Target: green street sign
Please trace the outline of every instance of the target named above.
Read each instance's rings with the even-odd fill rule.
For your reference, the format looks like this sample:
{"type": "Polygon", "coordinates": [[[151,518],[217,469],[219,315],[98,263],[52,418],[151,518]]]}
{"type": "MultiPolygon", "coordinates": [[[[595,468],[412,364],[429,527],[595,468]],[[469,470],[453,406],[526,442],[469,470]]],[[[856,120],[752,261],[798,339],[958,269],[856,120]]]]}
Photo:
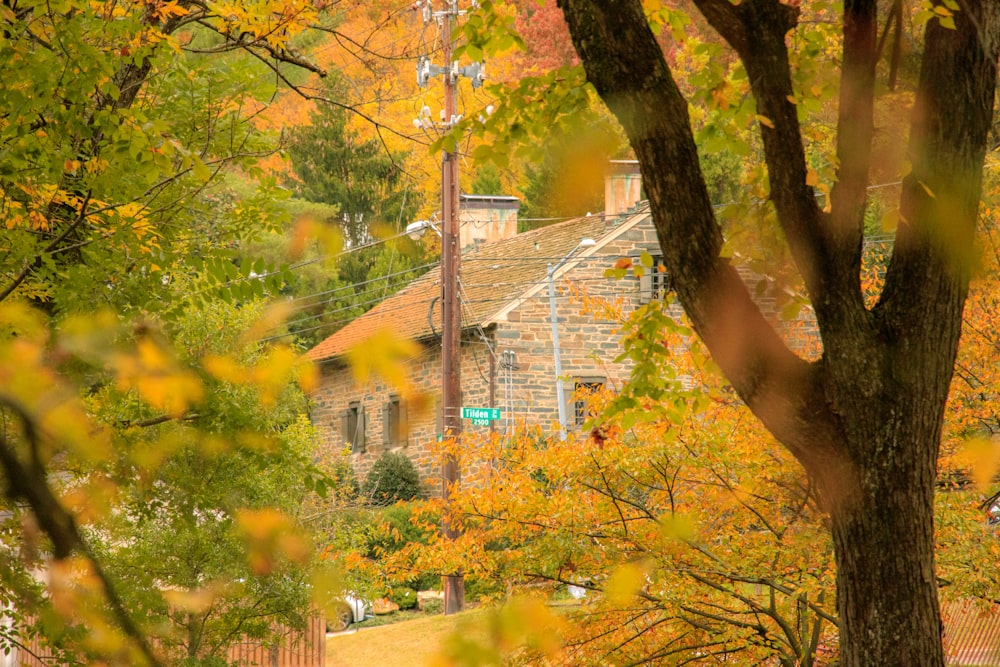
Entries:
{"type": "Polygon", "coordinates": [[[501,410],[498,408],[484,408],[462,407],[461,415],[463,419],[470,419],[474,425],[488,426],[490,421],[501,419],[501,410]]]}

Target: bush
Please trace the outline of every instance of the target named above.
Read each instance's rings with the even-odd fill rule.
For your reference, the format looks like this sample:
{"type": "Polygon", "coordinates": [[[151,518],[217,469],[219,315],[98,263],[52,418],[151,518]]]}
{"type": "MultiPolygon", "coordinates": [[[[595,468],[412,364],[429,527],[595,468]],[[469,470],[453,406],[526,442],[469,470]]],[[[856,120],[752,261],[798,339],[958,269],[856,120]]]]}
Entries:
{"type": "Polygon", "coordinates": [[[423,611],[428,614],[441,614],[444,610],[444,605],[443,600],[437,599],[427,600],[423,608],[423,611]]]}
{"type": "Polygon", "coordinates": [[[409,582],[411,586],[418,591],[437,590],[441,590],[442,584],[440,573],[434,572],[426,572],[418,575],[409,582]]]}
{"type": "Polygon", "coordinates": [[[410,459],[403,454],[392,452],[387,452],[377,459],[366,477],[363,489],[364,493],[369,499],[372,504],[384,506],[393,504],[400,501],[407,501],[418,497],[422,491],[418,472],[410,459]]]}
{"type": "Polygon", "coordinates": [[[430,530],[425,526],[413,523],[413,513],[409,506],[403,504],[383,508],[374,515],[373,522],[367,534],[367,558],[376,559],[382,554],[397,552],[409,544],[416,543],[424,545],[429,544],[431,536],[439,530],[436,525],[430,530]]]}
{"type": "Polygon", "coordinates": [[[401,586],[392,588],[389,597],[390,600],[399,606],[399,610],[413,609],[417,604],[417,593],[412,588],[401,586]]]}
{"type": "Polygon", "coordinates": [[[467,577],[465,581],[465,592],[467,600],[472,601],[477,601],[483,599],[494,599],[502,596],[505,592],[506,588],[502,580],[494,578],[467,577]]]}

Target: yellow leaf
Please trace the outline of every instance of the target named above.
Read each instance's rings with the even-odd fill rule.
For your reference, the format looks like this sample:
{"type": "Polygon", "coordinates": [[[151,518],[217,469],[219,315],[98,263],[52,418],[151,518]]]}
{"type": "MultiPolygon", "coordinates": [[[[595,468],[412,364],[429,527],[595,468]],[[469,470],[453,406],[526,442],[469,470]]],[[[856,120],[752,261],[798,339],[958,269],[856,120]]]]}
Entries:
{"type": "Polygon", "coordinates": [[[294,369],[296,379],[299,386],[304,393],[309,394],[313,393],[318,388],[320,376],[318,367],[308,359],[303,357],[298,360],[294,369]]]}
{"type": "Polygon", "coordinates": [[[137,342],[137,349],[140,361],[147,371],[160,371],[165,370],[172,365],[172,361],[163,348],[147,337],[137,342]]]}
{"type": "Polygon", "coordinates": [[[168,604],[176,610],[198,614],[205,612],[212,606],[215,601],[225,593],[227,587],[223,583],[215,582],[206,586],[191,590],[166,589],[161,591],[161,595],[168,604]]]}
{"type": "Polygon", "coordinates": [[[253,378],[259,389],[262,403],[266,406],[273,406],[276,402],[279,395],[289,383],[293,370],[299,362],[299,356],[288,346],[274,346],[266,358],[260,361],[253,370],[253,378]]]}
{"type": "Polygon", "coordinates": [[[304,563],[309,557],[309,546],[303,537],[296,531],[294,522],[291,518],[276,510],[268,508],[257,510],[244,509],[236,513],[236,521],[247,547],[249,563],[255,573],[261,575],[272,572],[280,559],[284,558],[297,563],[304,563]]]}
{"type": "Polygon", "coordinates": [[[773,129],[775,126],[772,120],[765,116],[757,114],[755,117],[761,124],[769,128],[773,129]]]}
{"type": "Polygon", "coordinates": [[[292,237],[289,247],[289,254],[294,259],[301,255],[310,242],[316,241],[327,257],[332,259],[340,253],[343,248],[343,238],[338,229],[332,225],[316,220],[313,216],[303,215],[297,221],[293,230],[292,237]]]}
{"type": "Polygon", "coordinates": [[[978,438],[967,441],[963,446],[960,457],[969,468],[975,482],[980,491],[985,492],[989,490],[992,480],[1000,469],[1000,439],[986,439],[978,438]]]}
{"type": "Polygon", "coordinates": [[[138,378],[135,387],[143,399],[152,406],[161,409],[172,417],[182,417],[187,411],[191,404],[201,400],[203,396],[203,388],[197,377],[190,373],[178,372],[166,376],[142,375],[138,378]]]}
{"type": "Polygon", "coordinates": [[[189,10],[180,6],[178,0],[173,0],[163,5],[156,11],[157,17],[161,19],[168,18],[172,16],[183,16],[189,13],[189,10]]]}
{"type": "Polygon", "coordinates": [[[899,222],[901,218],[899,208],[887,211],[882,217],[881,222],[881,228],[884,233],[892,233],[896,231],[899,222]]]}
{"type": "Polygon", "coordinates": [[[806,180],[806,184],[810,186],[815,186],[819,184],[819,178],[817,173],[814,169],[810,168],[807,171],[806,180]]]}
{"type": "Polygon", "coordinates": [[[286,321],[294,308],[289,301],[278,301],[267,306],[262,315],[242,337],[242,341],[251,346],[255,342],[267,337],[269,333],[286,321]]]}
{"type": "Polygon", "coordinates": [[[614,606],[623,606],[629,604],[645,583],[648,568],[645,563],[629,562],[615,569],[611,574],[605,585],[604,591],[610,604],[614,606]]]}
{"type": "Polygon", "coordinates": [[[373,334],[370,338],[348,350],[346,355],[356,381],[360,385],[365,385],[373,374],[379,376],[400,392],[406,400],[414,392],[409,379],[409,361],[419,353],[419,346],[411,340],[399,337],[388,327],[384,327],[373,334]]]}
{"type": "Polygon", "coordinates": [[[310,576],[311,582],[310,586],[312,602],[317,608],[321,609],[328,618],[333,618],[337,610],[337,600],[344,591],[343,577],[339,569],[328,564],[314,569],[310,576]]]}
{"type": "Polygon", "coordinates": [[[673,513],[662,516],[659,520],[661,535],[667,539],[688,540],[694,536],[694,525],[689,517],[680,514],[673,513]]]}
{"type": "Polygon", "coordinates": [[[229,356],[213,355],[209,354],[202,358],[202,364],[205,370],[212,376],[221,381],[236,384],[247,381],[248,372],[229,356]]]}
{"type": "Polygon", "coordinates": [[[150,337],[144,337],[137,342],[135,354],[120,353],[114,356],[113,364],[117,371],[117,386],[123,391],[136,390],[144,401],[174,417],[182,417],[190,404],[200,401],[203,396],[203,388],[199,379],[193,372],[180,368],[170,353],[150,337]]]}

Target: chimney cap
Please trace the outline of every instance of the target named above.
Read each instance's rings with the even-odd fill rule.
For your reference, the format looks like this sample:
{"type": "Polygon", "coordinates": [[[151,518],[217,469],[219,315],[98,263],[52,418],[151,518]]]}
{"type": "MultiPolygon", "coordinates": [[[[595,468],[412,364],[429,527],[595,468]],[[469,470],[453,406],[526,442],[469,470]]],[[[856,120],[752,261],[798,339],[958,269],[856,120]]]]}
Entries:
{"type": "Polygon", "coordinates": [[[638,160],[608,160],[609,167],[608,171],[612,174],[637,174],[640,170],[638,160]]]}
{"type": "Polygon", "coordinates": [[[519,209],[520,201],[517,197],[506,195],[463,194],[460,194],[460,205],[464,208],[477,209],[481,208],[496,209],[510,209],[515,210],[519,209]]]}

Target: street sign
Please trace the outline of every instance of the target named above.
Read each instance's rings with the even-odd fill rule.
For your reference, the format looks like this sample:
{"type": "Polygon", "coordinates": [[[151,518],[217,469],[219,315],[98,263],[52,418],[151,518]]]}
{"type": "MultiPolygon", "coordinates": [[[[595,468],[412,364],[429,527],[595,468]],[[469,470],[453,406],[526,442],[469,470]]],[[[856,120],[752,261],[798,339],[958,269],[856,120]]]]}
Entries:
{"type": "Polygon", "coordinates": [[[470,419],[472,425],[485,426],[489,426],[490,422],[501,418],[501,410],[498,408],[484,408],[462,407],[461,415],[463,419],[470,419]]]}

